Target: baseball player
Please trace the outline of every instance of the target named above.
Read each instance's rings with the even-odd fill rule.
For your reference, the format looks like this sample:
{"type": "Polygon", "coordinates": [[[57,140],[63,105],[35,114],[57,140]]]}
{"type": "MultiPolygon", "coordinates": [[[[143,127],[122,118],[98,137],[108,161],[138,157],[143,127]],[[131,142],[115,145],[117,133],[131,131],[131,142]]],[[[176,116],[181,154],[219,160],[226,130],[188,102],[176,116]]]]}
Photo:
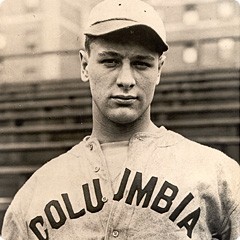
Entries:
{"type": "Polygon", "coordinates": [[[66,153],[50,161],[37,171],[33,175],[16,195],[5,216],[2,234],[5,240],[36,240],[115,239],[208,240],[212,239],[235,240],[240,236],[240,173],[238,164],[220,151],[201,145],[163,127],[157,128],[150,119],[150,105],[153,98],[155,88],[159,81],[165,57],[164,53],[168,48],[164,26],[161,19],[152,7],[140,0],[105,0],[93,8],[86,31],[85,51],[80,51],[82,81],[89,81],[92,96],[93,122],[92,133],[66,153]]]}

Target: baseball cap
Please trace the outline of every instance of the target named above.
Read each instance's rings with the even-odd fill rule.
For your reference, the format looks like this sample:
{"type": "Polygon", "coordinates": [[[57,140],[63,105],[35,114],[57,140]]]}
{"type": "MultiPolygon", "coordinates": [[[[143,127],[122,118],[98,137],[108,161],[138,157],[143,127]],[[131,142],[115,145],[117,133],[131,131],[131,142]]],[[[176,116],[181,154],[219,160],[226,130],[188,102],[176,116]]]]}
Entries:
{"type": "Polygon", "coordinates": [[[152,6],[142,1],[138,0],[104,0],[95,6],[90,13],[89,18],[86,29],[84,33],[86,35],[99,36],[111,33],[120,30],[136,26],[143,26],[148,28],[154,33],[157,38],[158,43],[161,47],[163,51],[168,51],[168,46],[166,42],[166,33],[164,25],[162,20],[159,15],[152,6]]]}

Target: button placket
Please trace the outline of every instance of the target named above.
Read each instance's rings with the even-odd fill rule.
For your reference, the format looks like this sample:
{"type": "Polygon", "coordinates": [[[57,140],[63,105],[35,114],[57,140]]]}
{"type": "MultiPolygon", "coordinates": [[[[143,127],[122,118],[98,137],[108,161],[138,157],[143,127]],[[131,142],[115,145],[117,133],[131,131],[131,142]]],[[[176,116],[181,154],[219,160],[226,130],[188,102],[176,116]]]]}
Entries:
{"type": "MultiPolygon", "coordinates": [[[[88,146],[90,151],[93,151],[94,147],[94,144],[93,143],[89,143],[89,145],[88,146]]],[[[100,166],[96,166],[95,165],[94,170],[95,173],[99,172],[100,168],[100,166]]]]}
{"type": "Polygon", "coordinates": [[[89,171],[89,176],[91,176],[91,180],[96,178],[100,181],[102,196],[101,200],[104,204],[104,208],[100,211],[96,217],[98,217],[104,232],[105,230],[105,226],[107,222],[109,213],[110,211],[112,195],[109,192],[109,188],[107,185],[106,187],[107,179],[105,166],[103,160],[104,160],[101,151],[101,147],[98,141],[94,139],[93,140],[89,140],[85,146],[85,150],[87,159],[87,164],[89,164],[89,168],[90,172],[89,171]]]}

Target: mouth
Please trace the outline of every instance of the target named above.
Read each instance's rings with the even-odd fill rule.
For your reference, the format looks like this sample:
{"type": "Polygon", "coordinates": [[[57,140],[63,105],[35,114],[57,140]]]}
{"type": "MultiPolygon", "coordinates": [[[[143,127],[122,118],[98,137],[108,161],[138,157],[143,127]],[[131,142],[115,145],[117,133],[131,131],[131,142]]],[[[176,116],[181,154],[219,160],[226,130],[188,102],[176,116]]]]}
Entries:
{"type": "Polygon", "coordinates": [[[119,104],[126,105],[128,105],[134,103],[138,98],[136,96],[130,95],[115,95],[111,97],[112,100],[119,104]]]}

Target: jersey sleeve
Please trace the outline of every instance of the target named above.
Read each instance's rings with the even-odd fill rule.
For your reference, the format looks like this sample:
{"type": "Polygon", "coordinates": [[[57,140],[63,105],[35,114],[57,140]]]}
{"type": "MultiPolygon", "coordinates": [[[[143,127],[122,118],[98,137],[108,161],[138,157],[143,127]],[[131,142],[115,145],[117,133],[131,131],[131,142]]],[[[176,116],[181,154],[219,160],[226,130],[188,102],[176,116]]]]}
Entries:
{"type": "Polygon", "coordinates": [[[233,211],[230,216],[231,228],[231,238],[229,239],[233,240],[236,240],[240,238],[240,205],[238,204],[234,210],[233,208],[233,211]]]}
{"type": "Polygon", "coordinates": [[[223,160],[222,170],[220,171],[221,175],[219,176],[221,187],[219,187],[222,199],[222,206],[226,211],[226,215],[221,231],[221,239],[226,240],[237,240],[240,236],[240,167],[238,163],[231,159],[227,158],[223,160]]]}
{"type": "Polygon", "coordinates": [[[8,209],[4,218],[3,226],[2,231],[2,236],[4,240],[21,240],[28,239],[26,231],[24,227],[24,224],[21,217],[13,211],[12,207],[11,205],[8,209]]]}
{"type": "Polygon", "coordinates": [[[27,221],[26,217],[30,208],[32,199],[33,198],[36,187],[36,176],[32,176],[22,187],[17,193],[14,197],[12,201],[5,214],[2,229],[2,236],[4,240],[24,240],[28,239],[27,221]]]}
{"type": "Polygon", "coordinates": [[[230,208],[230,213],[231,231],[231,240],[239,239],[240,237],[240,175],[239,166],[237,166],[235,167],[239,170],[233,172],[233,178],[235,175],[236,181],[233,187],[233,192],[235,192],[235,198],[231,210],[230,208]]]}

